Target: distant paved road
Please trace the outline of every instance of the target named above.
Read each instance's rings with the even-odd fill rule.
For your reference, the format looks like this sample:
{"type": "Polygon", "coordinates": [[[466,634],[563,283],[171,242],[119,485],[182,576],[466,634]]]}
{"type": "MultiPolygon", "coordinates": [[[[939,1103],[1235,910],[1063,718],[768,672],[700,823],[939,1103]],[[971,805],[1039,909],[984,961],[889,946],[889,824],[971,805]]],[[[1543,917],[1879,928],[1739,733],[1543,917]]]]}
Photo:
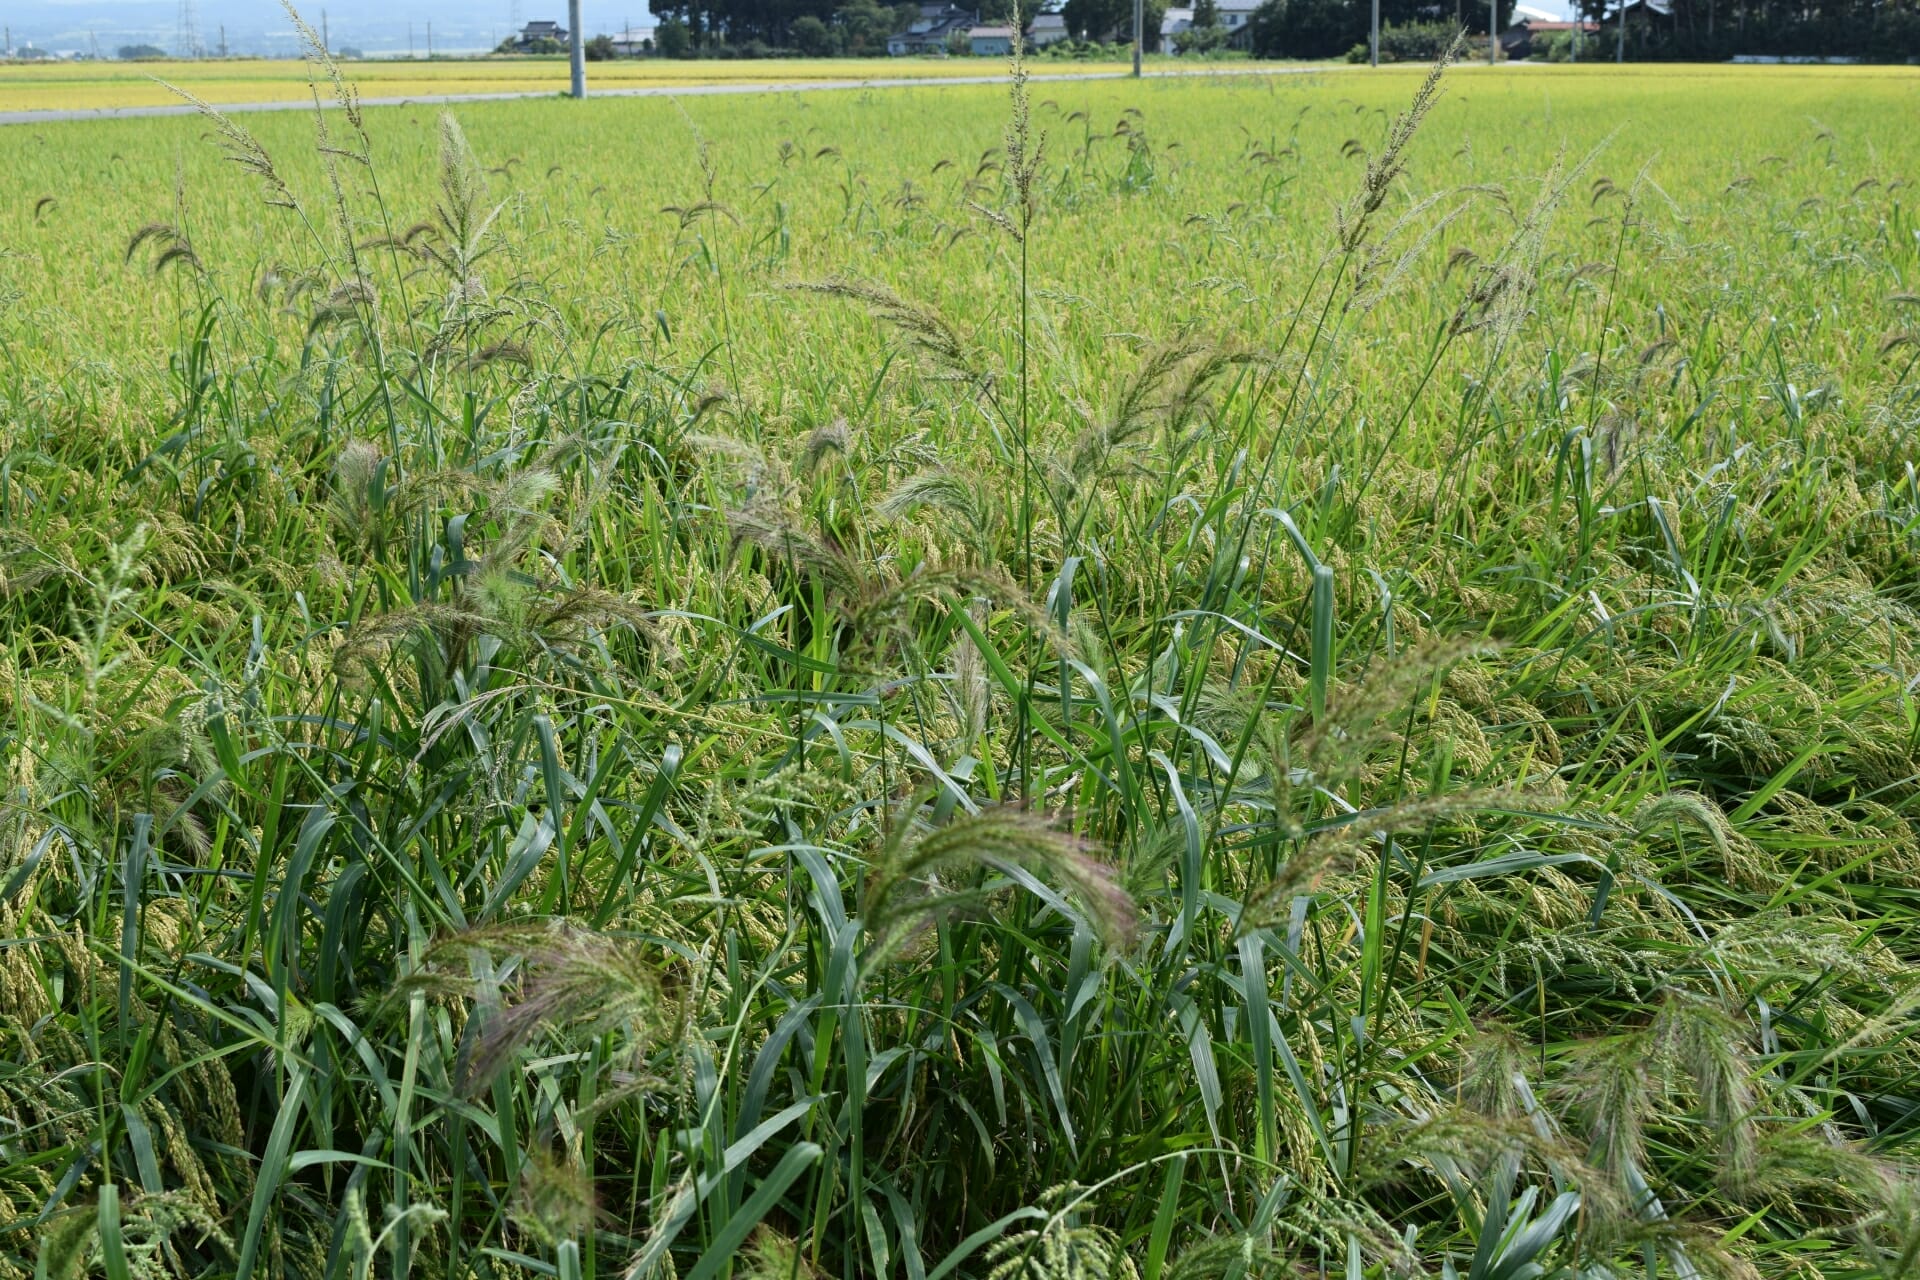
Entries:
{"type": "MultiPolygon", "coordinates": [[[[969,76],[911,77],[852,80],[621,87],[589,91],[590,97],[623,98],[709,96],[962,85],[988,85],[1009,83],[1007,74],[969,76]]],[[[0,112],[0,126],[197,114],[198,108],[187,104],[109,108],[12,111],[0,112]]],[[[560,97],[559,90],[364,98],[362,106],[434,105],[560,97]]],[[[1197,77],[1298,75],[1344,69],[1337,65],[1231,67],[1147,72],[1145,79],[1197,77]]],[[[313,109],[311,99],[262,102],[214,104],[223,114],[313,109]]],[[[1030,83],[1130,79],[1130,72],[1040,73],[1029,75],[1030,83]]]]}

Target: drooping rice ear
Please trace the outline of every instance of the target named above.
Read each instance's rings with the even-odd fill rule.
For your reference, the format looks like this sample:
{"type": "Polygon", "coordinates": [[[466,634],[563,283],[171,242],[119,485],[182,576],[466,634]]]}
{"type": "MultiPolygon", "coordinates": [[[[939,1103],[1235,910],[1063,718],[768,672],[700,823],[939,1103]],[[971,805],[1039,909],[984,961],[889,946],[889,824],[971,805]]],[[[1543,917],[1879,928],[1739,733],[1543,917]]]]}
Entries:
{"type": "Polygon", "coordinates": [[[868,928],[884,941],[893,940],[930,914],[954,909],[976,896],[941,888],[937,879],[942,873],[1011,866],[1046,876],[1071,890],[1092,926],[1111,946],[1125,944],[1136,928],[1137,912],[1131,897],[1119,886],[1110,867],[1094,856],[1090,844],[1054,828],[1032,813],[1009,805],[958,818],[911,842],[896,836],[880,854],[868,886],[864,907],[868,928]]]}

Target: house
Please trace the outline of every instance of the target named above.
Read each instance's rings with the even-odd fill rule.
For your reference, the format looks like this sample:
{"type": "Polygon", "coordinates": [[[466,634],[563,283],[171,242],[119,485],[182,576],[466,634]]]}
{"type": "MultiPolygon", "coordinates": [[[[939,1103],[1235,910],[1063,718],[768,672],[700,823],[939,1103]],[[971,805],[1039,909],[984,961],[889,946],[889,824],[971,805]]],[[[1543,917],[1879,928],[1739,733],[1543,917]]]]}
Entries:
{"type": "Polygon", "coordinates": [[[1598,22],[1586,21],[1577,24],[1570,21],[1544,20],[1524,16],[1517,24],[1502,31],[1500,37],[1503,56],[1512,59],[1525,59],[1534,55],[1533,40],[1557,32],[1572,32],[1577,28],[1583,41],[1596,38],[1600,30],[1598,22]]]}
{"type": "Polygon", "coordinates": [[[568,46],[570,33],[556,22],[548,21],[530,21],[512,41],[514,51],[523,53],[544,51],[556,44],[564,48],[568,46]]]}
{"type": "Polygon", "coordinates": [[[890,56],[903,56],[915,54],[946,54],[950,40],[965,38],[979,20],[978,11],[964,10],[950,4],[922,3],[919,15],[905,31],[889,36],[886,49],[890,56]]]}
{"type": "Polygon", "coordinates": [[[1251,24],[1254,14],[1260,7],[1260,0],[1219,0],[1217,7],[1220,25],[1229,32],[1229,47],[1243,50],[1252,48],[1251,24]]]}
{"type": "Polygon", "coordinates": [[[1068,39],[1070,35],[1063,15],[1056,12],[1036,14],[1026,29],[1025,35],[1028,46],[1034,49],[1041,49],[1068,39]]]}
{"type": "Polygon", "coordinates": [[[969,52],[975,56],[1009,56],[1013,51],[1015,32],[1012,26],[974,26],[968,32],[969,52]]]}
{"type": "MultiPolygon", "coordinates": [[[[1218,0],[1216,5],[1218,25],[1228,34],[1228,47],[1236,49],[1251,48],[1251,21],[1254,13],[1259,7],[1257,0],[1218,0]]],[[[1187,7],[1170,7],[1163,12],[1158,50],[1166,55],[1177,53],[1179,37],[1192,28],[1194,9],[1187,7]]]]}
{"type": "Polygon", "coordinates": [[[611,34],[614,56],[624,58],[641,56],[652,51],[656,27],[635,28],[630,26],[625,29],[611,34]]]}
{"type": "Polygon", "coordinates": [[[1193,8],[1183,7],[1170,7],[1164,10],[1160,30],[1158,52],[1170,55],[1177,52],[1178,38],[1192,27],[1193,8]]]}

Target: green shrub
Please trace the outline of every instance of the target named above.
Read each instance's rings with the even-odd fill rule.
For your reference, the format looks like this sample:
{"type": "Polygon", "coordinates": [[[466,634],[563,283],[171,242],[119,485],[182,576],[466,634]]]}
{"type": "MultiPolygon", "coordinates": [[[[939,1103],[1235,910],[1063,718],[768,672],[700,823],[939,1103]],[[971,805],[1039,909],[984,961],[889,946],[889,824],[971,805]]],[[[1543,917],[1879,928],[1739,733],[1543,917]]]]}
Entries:
{"type": "Polygon", "coordinates": [[[678,19],[670,18],[658,23],[654,37],[655,47],[660,56],[670,58],[686,58],[692,55],[692,37],[689,27],[678,19]]]}

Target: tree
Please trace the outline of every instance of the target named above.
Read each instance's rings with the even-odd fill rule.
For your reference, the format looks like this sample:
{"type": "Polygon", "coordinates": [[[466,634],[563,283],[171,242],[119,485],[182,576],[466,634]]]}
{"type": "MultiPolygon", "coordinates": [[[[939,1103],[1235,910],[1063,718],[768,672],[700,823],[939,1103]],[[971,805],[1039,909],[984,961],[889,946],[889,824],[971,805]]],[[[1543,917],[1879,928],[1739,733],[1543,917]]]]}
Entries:
{"type": "MultiPolygon", "coordinates": [[[[1634,3],[1627,12],[1625,54],[1629,59],[1716,60],[1739,54],[1853,57],[1875,62],[1901,62],[1920,58],[1920,4],[1912,0],[1671,0],[1665,11],[1634,3]]],[[[1583,37],[1581,57],[1610,60],[1616,56],[1620,16],[1620,0],[1577,0],[1581,16],[1604,24],[1597,40],[1583,37]]]]}
{"type": "Polygon", "coordinates": [[[808,14],[797,18],[789,25],[789,37],[793,45],[804,57],[830,57],[834,52],[834,36],[830,28],[818,17],[808,14]]]}
{"type": "Polygon", "coordinates": [[[614,43],[610,35],[600,34],[587,41],[583,49],[584,58],[589,61],[612,61],[616,55],[614,43]]]}
{"type": "MultiPolygon", "coordinates": [[[[1370,0],[1268,0],[1255,13],[1249,24],[1252,49],[1260,57],[1315,58],[1339,57],[1369,38],[1370,0]]],[[[1429,24],[1450,12],[1432,0],[1381,0],[1382,28],[1429,24]]],[[[1460,22],[1470,33],[1483,34],[1488,30],[1488,7],[1484,0],[1460,0],[1457,10],[1460,22]]],[[[1498,0],[1502,30],[1512,25],[1513,0],[1498,0]]],[[[1585,2],[1617,4],[1619,0],[1581,0],[1585,2]]]]}
{"type": "Polygon", "coordinates": [[[884,54],[888,37],[897,29],[898,15],[894,9],[882,6],[874,0],[848,0],[835,11],[833,21],[838,33],[841,51],[850,56],[876,56],[884,54]]]}
{"type": "MultiPolygon", "coordinates": [[[[1070,33],[1077,39],[1110,42],[1114,41],[1131,42],[1133,35],[1133,0],[1068,0],[1060,12],[1070,33]]],[[[1144,30],[1148,47],[1156,46],[1166,6],[1163,0],[1148,0],[1144,7],[1144,30]]]]}
{"type": "Polygon", "coordinates": [[[692,38],[689,26],[676,18],[669,18],[658,25],[654,37],[655,47],[660,56],[671,58],[685,58],[690,56],[692,51],[692,38]]]}
{"type": "Polygon", "coordinates": [[[118,58],[125,60],[147,60],[164,59],[169,56],[163,49],[149,44],[137,44],[120,47],[117,51],[118,58]]]}
{"type": "Polygon", "coordinates": [[[1263,57],[1324,58],[1340,56],[1355,44],[1368,38],[1369,11],[1347,0],[1266,0],[1250,19],[1250,37],[1255,55],[1263,57]]]}
{"type": "Polygon", "coordinates": [[[1216,52],[1227,47],[1232,35],[1222,26],[1202,27],[1195,25],[1175,37],[1175,45],[1178,53],[1200,55],[1216,52]]]}
{"type": "MultiPolygon", "coordinates": [[[[1163,24],[1167,5],[1164,0],[1143,0],[1143,39],[1147,51],[1157,50],[1159,46],[1159,37],[1163,24]]],[[[1120,36],[1123,41],[1131,42],[1133,33],[1131,13],[1129,11],[1120,36]]]]}
{"type": "Polygon", "coordinates": [[[1076,40],[1097,39],[1103,35],[1109,18],[1110,5],[1104,0],[1066,0],[1061,12],[1066,28],[1076,40]]]}
{"type": "Polygon", "coordinates": [[[1176,42],[1178,51],[1183,54],[1195,53],[1202,54],[1224,48],[1232,36],[1221,23],[1216,0],[1196,0],[1189,29],[1178,36],[1176,42]]]}

